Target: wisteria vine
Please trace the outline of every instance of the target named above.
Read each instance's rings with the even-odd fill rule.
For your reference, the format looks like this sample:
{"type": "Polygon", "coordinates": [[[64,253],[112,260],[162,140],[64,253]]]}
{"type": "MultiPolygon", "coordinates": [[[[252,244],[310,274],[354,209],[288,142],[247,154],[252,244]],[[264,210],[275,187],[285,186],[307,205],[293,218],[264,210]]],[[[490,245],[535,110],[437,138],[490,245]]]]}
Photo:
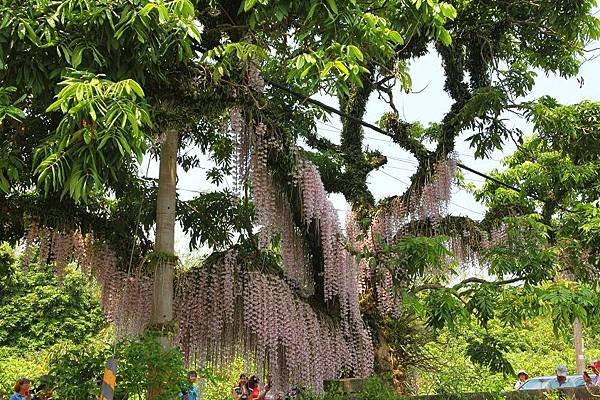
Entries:
{"type": "Polygon", "coordinates": [[[82,272],[88,275],[99,284],[101,291],[101,302],[102,308],[109,322],[114,322],[118,339],[131,336],[136,336],[143,332],[150,319],[152,292],[152,282],[150,278],[143,275],[139,269],[126,273],[117,268],[117,258],[115,254],[107,245],[90,233],[84,234],[79,230],[61,230],[48,228],[33,222],[28,226],[24,240],[23,258],[23,266],[26,270],[32,261],[36,260],[41,264],[52,263],[59,283],[63,279],[67,265],[72,262],[77,263],[82,272]]]}

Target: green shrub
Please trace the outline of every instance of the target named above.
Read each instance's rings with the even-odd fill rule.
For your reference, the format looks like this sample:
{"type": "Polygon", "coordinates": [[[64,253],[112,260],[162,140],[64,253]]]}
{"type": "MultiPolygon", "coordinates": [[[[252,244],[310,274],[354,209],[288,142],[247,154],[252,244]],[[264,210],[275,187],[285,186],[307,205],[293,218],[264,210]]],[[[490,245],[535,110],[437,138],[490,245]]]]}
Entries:
{"type": "Polygon", "coordinates": [[[387,382],[384,381],[380,376],[374,375],[367,380],[363,389],[360,393],[358,397],[361,400],[395,400],[399,399],[399,398],[394,391],[387,382]]]}
{"type": "Polygon", "coordinates": [[[6,398],[11,394],[14,386],[17,380],[22,377],[26,377],[33,380],[34,385],[38,378],[46,373],[47,366],[45,358],[37,353],[27,354],[29,353],[21,353],[18,349],[4,348],[0,348],[0,398],[3,394],[6,398]]]}
{"type": "MultiPolygon", "coordinates": [[[[148,333],[139,339],[117,345],[117,379],[115,393],[117,398],[126,394],[131,398],[143,398],[148,388],[161,387],[166,387],[168,391],[158,394],[157,400],[170,400],[177,397],[178,393],[187,386],[187,372],[184,366],[181,352],[175,348],[164,350],[153,333],[148,333]]],[[[106,363],[113,355],[113,347],[110,343],[110,332],[103,332],[102,334],[81,344],[57,345],[51,349],[52,357],[50,361],[49,370],[55,390],[55,395],[62,400],[72,400],[96,398],[99,393],[98,377],[102,374],[106,363]]]]}
{"type": "Polygon", "coordinates": [[[169,400],[175,398],[187,385],[187,371],[184,366],[182,353],[176,348],[163,349],[157,338],[151,331],[140,338],[122,347],[118,354],[120,369],[118,374],[119,384],[119,390],[130,395],[145,393],[148,388],[166,388],[166,392],[158,393],[156,400],[169,400]]]}
{"type": "MultiPolygon", "coordinates": [[[[0,347],[8,347],[17,348],[24,352],[28,350],[39,351],[63,340],[81,342],[94,335],[106,324],[101,311],[97,292],[85,277],[76,269],[68,268],[63,284],[59,284],[50,266],[39,266],[31,265],[28,271],[23,271],[20,265],[13,260],[11,267],[4,266],[0,268],[4,273],[4,278],[0,278],[0,347]]],[[[6,256],[10,249],[3,245],[0,249],[0,264],[5,264],[9,260],[6,256]]]]}
{"type": "Polygon", "coordinates": [[[251,373],[245,370],[244,362],[240,357],[232,363],[223,367],[219,367],[211,366],[210,364],[199,370],[199,373],[203,382],[203,400],[232,400],[232,389],[238,384],[240,373],[251,373]]]}

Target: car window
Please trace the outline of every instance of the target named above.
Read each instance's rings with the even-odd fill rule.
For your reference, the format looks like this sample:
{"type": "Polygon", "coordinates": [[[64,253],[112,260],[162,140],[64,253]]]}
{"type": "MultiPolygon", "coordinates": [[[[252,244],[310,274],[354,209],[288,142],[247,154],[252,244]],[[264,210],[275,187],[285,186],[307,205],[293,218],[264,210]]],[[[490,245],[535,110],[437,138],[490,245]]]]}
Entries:
{"type": "Polygon", "coordinates": [[[521,387],[520,390],[537,390],[542,389],[544,388],[547,381],[546,379],[533,378],[524,383],[521,387]]]}
{"type": "Polygon", "coordinates": [[[578,377],[573,377],[569,379],[569,383],[568,381],[570,387],[576,387],[585,386],[585,382],[581,376],[576,376],[578,377]]]}

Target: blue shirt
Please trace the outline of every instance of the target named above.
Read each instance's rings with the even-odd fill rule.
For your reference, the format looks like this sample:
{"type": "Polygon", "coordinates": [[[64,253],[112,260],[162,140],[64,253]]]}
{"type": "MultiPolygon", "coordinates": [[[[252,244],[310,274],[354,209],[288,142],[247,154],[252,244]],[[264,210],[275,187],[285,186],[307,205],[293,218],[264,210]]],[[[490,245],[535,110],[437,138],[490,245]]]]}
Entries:
{"type": "Polygon", "coordinates": [[[25,400],[25,396],[22,395],[18,393],[13,393],[9,399],[10,400],[25,400]]]}
{"type": "Polygon", "coordinates": [[[557,389],[562,387],[567,386],[567,385],[569,381],[567,378],[563,384],[560,384],[557,378],[554,378],[548,382],[547,388],[550,389],[557,389]]]}
{"type": "MultiPolygon", "coordinates": [[[[198,400],[198,389],[196,386],[192,386],[191,388],[187,390],[187,392],[188,400],[198,400]]],[[[180,398],[184,398],[184,394],[180,394],[180,398]]],[[[13,400],[12,398],[8,400],[13,400]]]]}

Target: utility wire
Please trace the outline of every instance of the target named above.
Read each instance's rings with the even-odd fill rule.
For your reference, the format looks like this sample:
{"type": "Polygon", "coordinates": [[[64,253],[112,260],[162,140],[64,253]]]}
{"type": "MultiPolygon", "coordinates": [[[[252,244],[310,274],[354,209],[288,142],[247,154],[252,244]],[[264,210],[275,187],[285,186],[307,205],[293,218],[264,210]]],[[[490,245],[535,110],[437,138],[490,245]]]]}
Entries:
{"type": "MultiPolygon", "coordinates": [[[[358,123],[363,126],[368,128],[383,135],[388,136],[387,132],[379,127],[352,115],[343,112],[318,100],[313,99],[308,96],[298,92],[285,85],[263,76],[264,81],[273,87],[285,92],[301,100],[317,106],[329,112],[358,123]]],[[[501,186],[521,194],[521,190],[514,186],[504,182],[489,175],[469,167],[462,163],[458,162],[456,165],[460,168],[496,183],[501,186]]],[[[194,49],[204,52],[208,51],[208,49],[201,45],[193,45],[194,49]]],[[[539,201],[545,202],[545,200],[535,195],[531,194],[527,196],[539,201]]],[[[558,209],[569,212],[574,212],[571,210],[558,205],[558,209]]]]}
{"type": "MultiPolygon", "coordinates": [[[[451,201],[449,201],[449,203],[457,207],[473,213],[481,215],[485,215],[484,213],[471,209],[468,208],[451,201]]],[[[392,175],[380,170],[379,172],[381,172],[391,178],[406,185],[410,185],[409,183],[402,180],[392,175]]]]}
{"type": "MultiPolygon", "coordinates": [[[[387,132],[379,127],[365,121],[352,115],[343,112],[318,100],[313,99],[305,95],[295,91],[288,87],[277,82],[265,78],[265,81],[274,87],[302,100],[315,105],[325,110],[344,118],[346,118],[383,135],[387,136],[387,132]]],[[[521,189],[516,187],[484,173],[474,169],[462,163],[457,162],[457,166],[462,169],[470,172],[493,182],[503,187],[521,194],[521,189]]],[[[547,201],[536,195],[530,194],[530,198],[543,202],[547,201]]],[[[560,206],[556,207],[563,211],[574,212],[570,209],[560,206]]]]}

